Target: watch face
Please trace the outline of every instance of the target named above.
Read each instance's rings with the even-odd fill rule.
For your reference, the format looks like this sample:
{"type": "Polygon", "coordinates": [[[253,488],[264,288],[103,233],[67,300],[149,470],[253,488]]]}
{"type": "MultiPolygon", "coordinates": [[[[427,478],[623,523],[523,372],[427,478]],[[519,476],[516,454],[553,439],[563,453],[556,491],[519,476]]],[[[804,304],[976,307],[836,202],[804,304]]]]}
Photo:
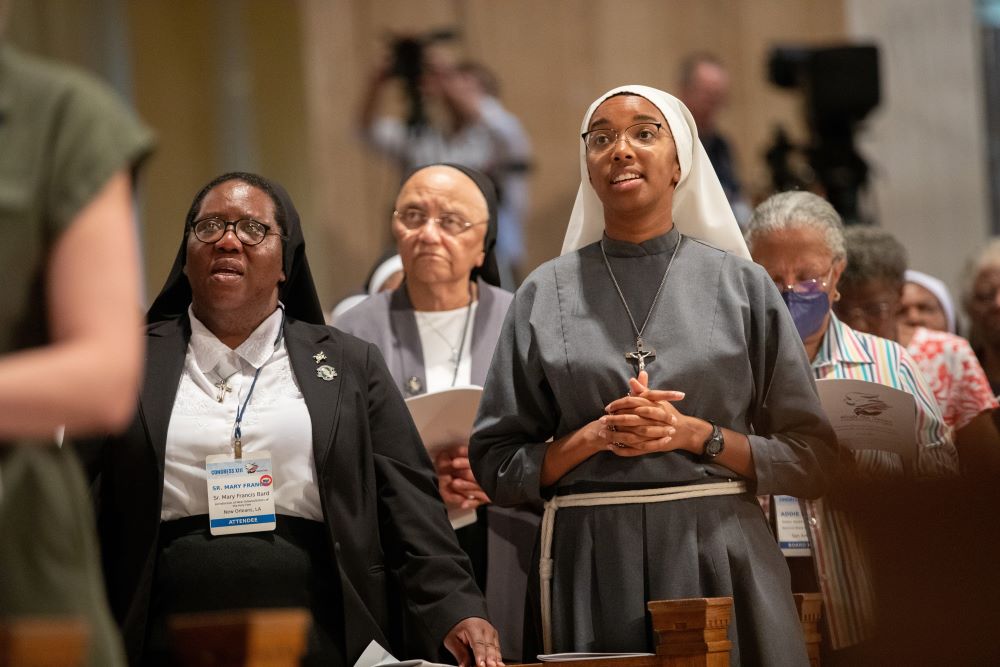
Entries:
{"type": "Polygon", "coordinates": [[[719,455],[723,451],[724,443],[722,432],[716,427],[714,427],[712,435],[705,445],[704,455],[708,457],[714,457],[719,455]]]}

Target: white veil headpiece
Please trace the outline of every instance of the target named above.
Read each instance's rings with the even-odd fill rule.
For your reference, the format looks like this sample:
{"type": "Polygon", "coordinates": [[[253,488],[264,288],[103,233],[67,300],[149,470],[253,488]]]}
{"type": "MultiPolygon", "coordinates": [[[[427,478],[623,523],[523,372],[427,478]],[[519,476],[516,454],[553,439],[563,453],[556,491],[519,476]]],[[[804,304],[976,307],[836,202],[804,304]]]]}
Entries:
{"type": "MultiPolygon", "coordinates": [[[[718,178],[698,137],[696,125],[690,112],[682,102],[664,91],[641,85],[627,85],[610,90],[597,99],[590,107],[584,117],[580,132],[585,132],[597,107],[611,96],[621,93],[633,93],[643,97],[659,108],[668,124],[675,143],[681,174],[673,196],[672,212],[673,222],[682,233],[749,260],[750,254],[718,178]]],[[[601,239],[604,229],[604,209],[588,179],[585,148],[582,141],[579,148],[581,182],[564,240],[562,255],[601,239]]]]}

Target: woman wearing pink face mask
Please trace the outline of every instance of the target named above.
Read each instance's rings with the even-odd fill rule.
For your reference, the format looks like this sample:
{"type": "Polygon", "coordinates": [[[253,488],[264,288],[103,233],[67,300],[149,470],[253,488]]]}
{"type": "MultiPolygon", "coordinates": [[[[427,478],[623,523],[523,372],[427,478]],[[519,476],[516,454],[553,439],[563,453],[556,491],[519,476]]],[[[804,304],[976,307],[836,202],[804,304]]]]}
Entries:
{"type": "MultiPolygon", "coordinates": [[[[949,476],[958,473],[958,458],[951,429],[944,422],[937,403],[912,357],[898,343],[850,328],[836,317],[830,306],[841,297],[836,286],[847,264],[843,225],[839,215],[828,202],[809,192],[787,192],[774,195],[755,208],[746,236],[753,258],[768,271],[788,306],[807,353],[816,379],[841,378],[872,381],[911,393],[915,397],[917,454],[916,475],[923,477],[949,476]]],[[[825,612],[829,634],[827,645],[837,651],[845,651],[871,637],[874,605],[869,593],[868,571],[848,517],[819,501],[806,502],[811,521],[817,577],[826,602],[825,612]]],[[[894,454],[878,451],[855,452],[858,471],[865,476],[883,477],[902,474],[901,462],[894,454]]]]}

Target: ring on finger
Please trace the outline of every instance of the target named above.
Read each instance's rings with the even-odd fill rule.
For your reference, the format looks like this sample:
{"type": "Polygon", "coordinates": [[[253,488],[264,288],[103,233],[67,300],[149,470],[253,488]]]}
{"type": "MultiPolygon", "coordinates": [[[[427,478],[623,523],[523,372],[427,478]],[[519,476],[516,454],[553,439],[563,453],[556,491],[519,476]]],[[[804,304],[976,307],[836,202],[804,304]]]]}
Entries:
{"type": "Polygon", "coordinates": [[[626,446],[626,444],[622,442],[615,442],[612,444],[618,448],[625,448],[626,446]]]}

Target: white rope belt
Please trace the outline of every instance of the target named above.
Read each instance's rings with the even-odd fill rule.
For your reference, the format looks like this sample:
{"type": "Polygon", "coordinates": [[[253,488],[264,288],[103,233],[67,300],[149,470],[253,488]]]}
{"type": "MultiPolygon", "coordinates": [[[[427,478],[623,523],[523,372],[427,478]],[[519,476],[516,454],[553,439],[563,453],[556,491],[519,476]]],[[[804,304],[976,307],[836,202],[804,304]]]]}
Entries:
{"type": "Polygon", "coordinates": [[[607,492],[600,492],[555,496],[545,503],[541,527],[541,553],[539,565],[542,622],[544,652],[553,653],[551,618],[551,581],[553,572],[552,545],[556,512],[559,508],[655,503],[702,497],[730,495],[738,495],[746,492],[746,484],[742,481],[719,482],[660,488],[607,492]]]}

